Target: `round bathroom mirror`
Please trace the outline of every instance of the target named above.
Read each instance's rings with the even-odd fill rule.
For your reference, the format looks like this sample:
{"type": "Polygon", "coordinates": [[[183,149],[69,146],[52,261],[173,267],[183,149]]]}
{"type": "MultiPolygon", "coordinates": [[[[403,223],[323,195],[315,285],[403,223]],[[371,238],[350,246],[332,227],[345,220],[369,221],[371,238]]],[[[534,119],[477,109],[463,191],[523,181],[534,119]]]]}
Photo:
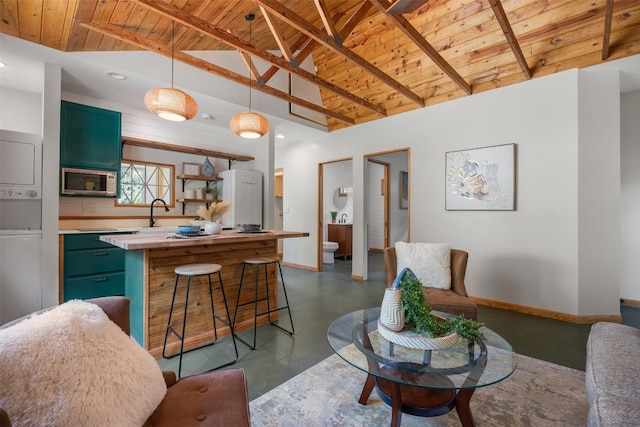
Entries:
{"type": "Polygon", "coordinates": [[[339,210],[344,208],[346,206],[347,202],[347,193],[345,192],[343,187],[338,187],[340,188],[336,188],[333,194],[333,203],[335,207],[335,208],[339,210]]]}

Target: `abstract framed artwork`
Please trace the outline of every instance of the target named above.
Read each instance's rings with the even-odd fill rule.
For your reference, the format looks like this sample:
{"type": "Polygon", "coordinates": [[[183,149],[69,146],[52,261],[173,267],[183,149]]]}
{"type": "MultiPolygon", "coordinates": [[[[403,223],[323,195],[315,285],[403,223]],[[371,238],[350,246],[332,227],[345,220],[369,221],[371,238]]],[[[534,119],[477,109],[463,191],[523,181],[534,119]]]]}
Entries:
{"type": "Polygon", "coordinates": [[[450,152],[446,152],[445,205],[445,210],[483,210],[504,211],[515,210],[515,144],[506,144],[494,146],[450,152]]]}
{"type": "Polygon", "coordinates": [[[408,209],[408,171],[400,171],[399,184],[399,209],[408,209]]]}

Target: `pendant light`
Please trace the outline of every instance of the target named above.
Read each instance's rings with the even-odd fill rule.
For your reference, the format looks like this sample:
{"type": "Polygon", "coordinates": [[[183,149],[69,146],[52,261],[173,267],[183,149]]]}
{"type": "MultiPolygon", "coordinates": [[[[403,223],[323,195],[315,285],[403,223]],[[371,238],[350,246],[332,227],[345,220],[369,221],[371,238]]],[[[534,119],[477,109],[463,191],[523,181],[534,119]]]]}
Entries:
{"type": "Polygon", "coordinates": [[[195,100],[191,96],[184,92],[173,87],[174,67],[175,23],[172,21],[171,69],[171,88],[154,88],[149,90],[145,95],[144,102],[147,109],[161,118],[172,121],[183,121],[192,119],[198,113],[198,106],[195,100]]]}
{"type": "MultiPolygon", "coordinates": [[[[233,132],[239,136],[248,139],[255,139],[264,136],[269,130],[269,122],[265,117],[257,113],[251,111],[251,85],[252,79],[251,74],[251,70],[249,70],[249,111],[237,114],[233,116],[230,122],[230,127],[233,132]]],[[[250,24],[250,44],[252,40],[252,22],[255,18],[255,14],[248,14],[244,17],[250,24]]],[[[249,64],[251,64],[251,58],[249,55],[249,64]]]]}

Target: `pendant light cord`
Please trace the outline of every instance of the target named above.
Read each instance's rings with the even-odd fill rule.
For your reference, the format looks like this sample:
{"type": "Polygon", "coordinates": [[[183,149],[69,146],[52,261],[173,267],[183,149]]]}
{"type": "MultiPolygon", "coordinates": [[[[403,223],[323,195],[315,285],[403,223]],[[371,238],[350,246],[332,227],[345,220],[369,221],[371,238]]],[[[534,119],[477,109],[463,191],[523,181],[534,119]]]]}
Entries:
{"type": "Polygon", "coordinates": [[[172,33],[171,54],[171,87],[173,90],[174,86],[174,53],[175,33],[175,21],[172,20],[172,33]]]}
{"type": "MultiPolygon", "coordinates": [[[[253,111],[252,110],[252,83],[251,68],[252,62],[251,58],[251,54],[249,54],[249,90],[250,88],[249,97],[249,112],[253,111]]],[[[250,44],[252,44],[252,23],[254,18],[254,14],[250,14],[246,16],[249,21],[250,25],[250,44]]]]}

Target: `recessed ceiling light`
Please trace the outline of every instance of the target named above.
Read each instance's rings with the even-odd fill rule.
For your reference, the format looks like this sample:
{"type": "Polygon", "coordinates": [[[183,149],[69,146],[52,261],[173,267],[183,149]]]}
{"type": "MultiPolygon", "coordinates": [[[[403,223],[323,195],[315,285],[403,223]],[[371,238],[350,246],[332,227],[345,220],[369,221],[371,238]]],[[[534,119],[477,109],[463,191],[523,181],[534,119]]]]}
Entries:
{"type": "Polygon", "coordinates": [[[107,76],[108,76],[113,79],[118,80],[126,80],[127,78],[127,76],[120,73],[115,72],[111,71],[107,71],[109,72],[106,72],[107,76]]]}
{"type": "Polygon", "coordinates": [[[278,139],[283,139],[286,137],[282,134],[277,134],[276,137],[278,139]]]}
{"type": "Polygon", "coordinates": [[[215,118],[210,114],[206,113],[202,113],[204,114],[201,114],[201,118],[205,120],[212,120],[215,118]]]}
{"type": "Polygon", "coordinates": [[[7,66],[7,64],[3,62],[0,62],[0,68],[8,67],[7,66]]]}

